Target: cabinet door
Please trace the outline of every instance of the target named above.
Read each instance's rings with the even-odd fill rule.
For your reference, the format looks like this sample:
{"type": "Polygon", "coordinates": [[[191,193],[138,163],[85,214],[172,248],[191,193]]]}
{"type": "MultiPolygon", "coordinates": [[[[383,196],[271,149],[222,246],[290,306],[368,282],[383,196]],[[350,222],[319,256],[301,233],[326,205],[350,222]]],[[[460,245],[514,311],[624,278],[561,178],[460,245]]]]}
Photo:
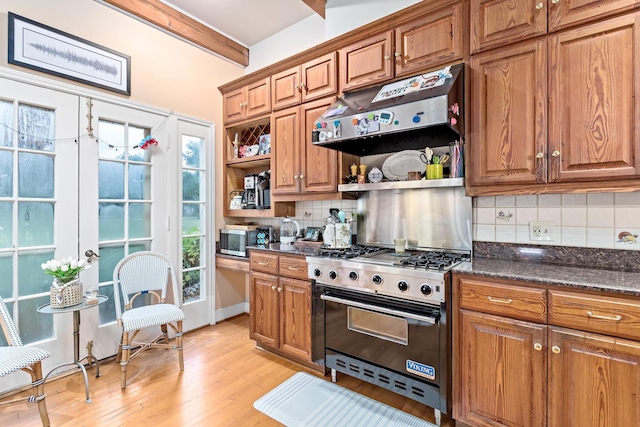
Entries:
{"type": "Polygon", "coordinates": [[[471,30],[471,54],[491,47],[495,47],[546,34],[547,30],[547,0],[471,0],[470,26],[471,30]]]}
{"type": "Polygon", "coordinates": [[[471,58],[471,92],[472,136],[470,144],[471,156],[472,185],[480,185],[506,183],[513,184],[530,184],[546,181],[546,144],[547,140],[546,105],[546,42],[538,40],[513,47],[476,55],[471,58]]]}
{"type": "Polygon", "coordinates": [[[245,112],[244,103],[246,99],[246,87],[243,87],[224,94],[224,122],[227,123],[241,120],[245,118],[245,112]]]}
{"type": "Polygon", "coordinates": [[[569,329],[550,327],[549,338],[550,349],[548,354],[549,364],[549,427],[586,426],[616,427],[621,426],[640,426],[640,343],[633,341],[586,333],[569,329]]]}
{"type": "MultiPolygon", "coordinates": [[[[302,105],[302,109],[301,116],[303,121],[302,126],[302,134],[300,143],[302,152],[301,157],[304,164],[301,181],[304,193],[319,192],[333,192],[337,191],[338,177],[338,151],[318,146],[313,144],[311,138],[311,132],[316,121],[331,105],[336,98],[332,98],[310,102],[302,105]]],[[[329,122],[328,126],[332,126],[329,122]]]]}
{"type": "Polygon", "coordinates": [[[271,146],[272,152],[271,157],[272,161],[271,165],[272,171],[270,183],[273,195],[297,194],[300,190],[300,155],[299,151],[300,141],[300,124],[299,107],[294,107],[289,109],[283,110],[272,114],[271,129],[271,146]]]}
{"type": "Polygon", "coordinates": [[[448,64],[463,57],[463,48],[462,3],[457,4],[432,13],[422,18],[399,27],[395,31],[395,44],[394,55],[396,76],[416,74],[427,68],[433,68],[439,65],[448,64]]]}
{"type": "Polygon", "coordinates": [[[340,51],[339,67],[340,69],[340,83],[342,91],[350,90],[356,88],[387,80],[393,77],[394,73],[393,69],[394,65],[392,61],[393,32],[389,31],[343,48],[340,51]]]}
{"type": "Polygon", "coordinates": [[[302,82],[301,86],[302,96],[302,103],[334,94],[337,92],[337,85],[336,52],[333,52],[306,63],[301,68],[302,82]]]}
{"type": "Polygon", "coordinates": [[[274,110],[296,105],[301,102],[300,67],[295,67],[275,74],[271,77],[272,85],[272,105],[274,110]]]}
{"type": "Polygon", "coordinates": [[[461,309],[461,331],[459,357],[461,405],[455,418],[475,426],[494,426],[543,427],[546,421],[547,354],[542,350],[546,347],[547,326],[473,312],[461,309]]]}
{"type": "Polygon", "coordinates": [[[277,276],[270,275],[259,273],[250,273],[250,338],[272,346],[277,347],[279,343],[278,336],[279,332],[278,287],[278,280],[277,276]]]}
{"type": "Polygon", "coordinates": [[[270,77],[268,77],[263,80],[258,81],[248,85],[247,88],[247,98],[245,107],[246,109],[246,118],[249,118],[270,113],[271,109],[271,98],[270,77]]]}
{"type": "Polygon", "coordinates": [[[553,1],[549,3],[548,20],[548,26],[549,32],[556,30],[585,21],[597,19],[603,16],[630,8],[640,3],[640,0],[582,0],[580,1],[553,1]]]}
{"type": "Polygon", "coordinates": [[[640,89],[640,58],[637,54],[640,44],[640,13],[634,13],[565,32],[549,37],[549,150],[552,154],[549,166],[549,181],[604,180],[632,178],[640,174],[640,89]]]}
{"type": "Polygon", "coordinates": [[[280,324],[280,348],[282,351],[304,360],[311,361],[311,287],[310,282],[296,279],[285,278],[281,277],[279,280],[279,290],[281,301],[280,324]]]}

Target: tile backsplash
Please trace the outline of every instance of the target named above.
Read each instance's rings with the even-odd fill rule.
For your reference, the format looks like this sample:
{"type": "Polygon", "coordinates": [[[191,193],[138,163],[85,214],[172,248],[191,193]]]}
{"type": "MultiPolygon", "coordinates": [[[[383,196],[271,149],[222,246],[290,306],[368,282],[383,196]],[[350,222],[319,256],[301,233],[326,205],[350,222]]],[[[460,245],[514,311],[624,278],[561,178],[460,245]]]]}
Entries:
{"type": "MultiPolygon", "coordinates": [[[[474,197],[473,202],[473,241],[551,245],[634,250],[640,250],[640,192],[625,193],[557,194],[513,196],[492,196],[474,197]],[[554,240],[530,240],[530,222],[540,222],[552,226],[551,233],[554,240]]],[[[297,201],[295,219],[301,228],[323,226],[331,208],[338,208],[348,213],[357,211],[357,200],[297,201]]],[[[281,219],[252,218],[254,222],[279,228],[281,219]]]]}
{"type": "Polygon", "coordinates": [[[494,196],[476,197],[473,201],[474,222],[473,227],[473,241],[535,244],[640,250],[640,193],[595,193],[591,194],[556,194],[513,196],[494,196]],[[541,222],[552,225],[553,240],[541,241],[530,239],[530,222],[541,222]]]}

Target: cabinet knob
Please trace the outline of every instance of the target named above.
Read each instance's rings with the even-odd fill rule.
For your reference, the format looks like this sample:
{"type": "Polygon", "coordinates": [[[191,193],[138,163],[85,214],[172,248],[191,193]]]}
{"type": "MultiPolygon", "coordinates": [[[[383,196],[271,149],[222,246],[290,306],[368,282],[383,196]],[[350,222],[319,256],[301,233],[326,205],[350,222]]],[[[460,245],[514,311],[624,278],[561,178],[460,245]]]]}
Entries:
{"type": "Polygon", "coordinates": [[[299,84],[295,84],[295,88],[296,90],[300,89],[300,85],[299,84]]]}
{"type": "Polygon", "coordinates": [[[536,351],[541,351],[542,349],[542,344],[538,343],[535,343],[534,346],[533,346],[536,351]]]}
{"type": "Polygon", "coordinates": [[[552,4],[558,4],[560,1],[561,0],[552,0],[552,4]]]}
{"type": "Polygon", "coordinates": [[[304,179],[305,177],[304,173],[303,175],[302,173],[300,176],[300,179],[304,179]]]}
{"type": "Polygon", "coordinates": [[[294,175],[294,179],[297,179],[295,180],[299,179],[299,175],[294,175]]]}
{"type": "Polygon", "coordinates": [[[385,55],[384,58],[386,60],[390,60],[390,55],[385,55]]]}
{"type": "Polygon", "coordinates": [[[559,354],[561,351],[560,347],[556,346],[553,346],[552,348],[552,352],[556,354],[559,354]]]}
{"type": "Polygon", "coordinates": [[[395,51],[394,54],[395,57],[397,57],[401,56],[401,53],[399,51],[395,51]]]}
{"type": "Polygon", "coordinates": [[[278,292],[282,292],[283,288],[282,287],[278,287],[277,290],[278,292]]]}
{"type": "Polygon", "coordinates": [[[306,85],[303,81],[300,85],[300,86],[303,90],[306,86],[306,85]]]}
{"type": "Polygon", "coordinates": [[[541,10],[544,6],[542,2],[538,3],[537,2],[536,6],[535,6],[537,10],[541,10]]]}
{"type": "Polygon", "coordinates": [[[540,152],[536,154],[536,158],[538,159],[542,159],[544,156],[545,155],[541,152],[540,152]]]}
{"type": "Polygon", "coordinates": [[[271,287],[273,291],[275,291],[277,287],[274,285],[271,286],[271,287]]]}
{"type": "Polygon", "coordinates": [[[560,152],[557,150],[555,150],[552,152],[552,156],[557,158],[558,157],[560,156],[560,152]]]}

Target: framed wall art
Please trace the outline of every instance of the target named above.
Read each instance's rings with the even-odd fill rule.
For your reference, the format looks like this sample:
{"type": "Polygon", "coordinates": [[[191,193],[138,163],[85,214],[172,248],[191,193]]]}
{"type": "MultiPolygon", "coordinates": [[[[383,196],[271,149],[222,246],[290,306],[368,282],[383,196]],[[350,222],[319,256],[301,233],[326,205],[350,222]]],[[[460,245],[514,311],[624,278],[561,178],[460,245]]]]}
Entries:
{"type": "Polygon", "coordinates": [[[130,75],[131,61],[129,56],[23,17],[9,12],[8,31],[8,63],[32,69],[127,95],[130,95],[130,75]]]}

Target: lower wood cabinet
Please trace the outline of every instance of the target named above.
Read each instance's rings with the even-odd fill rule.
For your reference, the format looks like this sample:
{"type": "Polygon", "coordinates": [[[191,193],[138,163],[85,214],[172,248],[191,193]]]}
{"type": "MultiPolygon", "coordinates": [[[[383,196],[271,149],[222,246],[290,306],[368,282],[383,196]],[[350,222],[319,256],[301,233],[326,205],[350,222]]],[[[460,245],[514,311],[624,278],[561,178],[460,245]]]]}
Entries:
{"type": "Polygon", "coordinates": [[[250,337],[264,347],[303,363],[311,363],[311,282],[306,279],[306,261],[304,257],[286,256],[273,253],[260,252],[251,250],[250,295],[250,337]],[[277,266],[277,274],[274,274],[274,266],[277,266]]]}
{"type": "Polygon", "coordinates": [[[640,306],[638,299],[595,295],[581,292],[561,291],[525,282],[483,278],[469,275],[455,275],[454,281],[458,307],[455,331],[456,357],[454,372],[454,418],[470,426],[557,427],[599,427],[640,426],[640,342],[592,332],[627,330],[625,323],[635,324],[640,306]],[[541,302],[548,310],[548,317],[537,320],[541,302]],[[574,329],[567,321],[567,313],[585,321],[577,321],[574,329]],[[505,316],[501,316],[499,307],[504,307],[505,316]],[[523,307],[517,311],[511,310],[513,306],[523,307]],[[484,298],[484,308],[479,302],[484,298]]]}

